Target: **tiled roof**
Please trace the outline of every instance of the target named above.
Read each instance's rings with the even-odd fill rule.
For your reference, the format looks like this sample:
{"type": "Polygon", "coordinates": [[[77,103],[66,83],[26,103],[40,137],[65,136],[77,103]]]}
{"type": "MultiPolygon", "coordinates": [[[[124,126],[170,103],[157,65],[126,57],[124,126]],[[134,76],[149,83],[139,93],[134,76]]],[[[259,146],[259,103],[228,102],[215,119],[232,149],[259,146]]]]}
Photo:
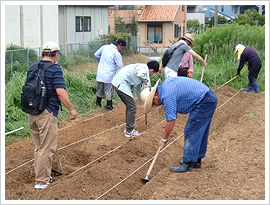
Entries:
{"type": "Polygon", "coordinates": [[[138,20],[151,20],[155,21],[158,20],[162,21],[165,20],[171,21],[175,20],[175,17],[179,8],[179,5],[147,5],[145,8],[145,9],[142,14],[138,20]]]}

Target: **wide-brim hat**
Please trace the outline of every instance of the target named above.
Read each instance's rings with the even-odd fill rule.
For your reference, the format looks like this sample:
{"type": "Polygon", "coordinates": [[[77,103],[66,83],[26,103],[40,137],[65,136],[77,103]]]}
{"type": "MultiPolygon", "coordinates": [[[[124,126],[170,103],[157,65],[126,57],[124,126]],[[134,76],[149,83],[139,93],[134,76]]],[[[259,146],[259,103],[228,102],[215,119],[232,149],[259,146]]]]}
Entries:
{"type": "Polygon", "coordinates": [[[152,106],[153,102],[153,99],[158,86],[160,81],[160,78],[156,83],[154,87],[151,88],[151,91],[149,88],[145,88],[141,93],[141,98],[144,103],[144,111],[146,114],[150,113],[151,110],[153,105],[152,106]]]}
{"type": "Polygon", "coordinates": [[[192,44],[193,44],[194,38],[192,34],[188,33],[186,34],[181,38],[187,40],[192,44]]]}

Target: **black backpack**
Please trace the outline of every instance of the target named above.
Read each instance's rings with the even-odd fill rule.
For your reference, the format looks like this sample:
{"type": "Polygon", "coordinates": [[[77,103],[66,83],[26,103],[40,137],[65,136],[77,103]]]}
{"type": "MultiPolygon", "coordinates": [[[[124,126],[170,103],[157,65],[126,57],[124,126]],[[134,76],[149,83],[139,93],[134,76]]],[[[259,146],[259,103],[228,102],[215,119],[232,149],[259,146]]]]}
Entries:
{"type": "Polygon", "coordinates": [[[166,66],[168,63],[175,50],[181,46],[182,44],[181,42],[180,44],[176,46],[177,45],[173,45],[166,50],[162,58],[162,66],[165,67],[166,67],[166,66]]]}
{"type": "Polygon", "coordinates": [[[22,86],[21,101],[21,107],[23,111],[29,114],[33,115],[37,115],[41,113],[41,112],[45,110],[47,103],[47,93],[45,83],[45,78],[44,74],[46,69],[54,64],[52,62],[41,65],[38,63],[33,64],[34,68],[30,73],[29,73],[25,83],[23,87],[22,86]]]}

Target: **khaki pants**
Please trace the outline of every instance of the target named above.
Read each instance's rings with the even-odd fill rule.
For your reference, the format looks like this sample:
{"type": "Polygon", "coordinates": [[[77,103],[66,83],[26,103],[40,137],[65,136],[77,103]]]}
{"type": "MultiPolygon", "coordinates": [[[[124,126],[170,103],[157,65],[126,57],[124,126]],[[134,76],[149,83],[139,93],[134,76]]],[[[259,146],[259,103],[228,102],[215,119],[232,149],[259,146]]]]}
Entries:
{"type": "Polygon", "coordinates": [[[35,184],[46,184],[49,180],[51,172],[52,164],[52,157],[56,151],[57,145],[58,132],[57,121],[57,117],[53,116],[53,113],[47,112],[49,111],[45,109],[41,114],[37,115],[28,115],[29,126],[30,128],[34,143],[35,143],[34,158],[35,180],[35,184]]]}

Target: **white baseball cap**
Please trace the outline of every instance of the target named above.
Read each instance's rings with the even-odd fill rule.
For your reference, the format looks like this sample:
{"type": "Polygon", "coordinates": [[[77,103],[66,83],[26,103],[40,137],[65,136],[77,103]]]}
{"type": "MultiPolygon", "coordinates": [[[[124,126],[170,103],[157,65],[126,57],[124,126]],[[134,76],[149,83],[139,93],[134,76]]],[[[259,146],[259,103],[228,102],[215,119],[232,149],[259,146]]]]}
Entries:
{"type": "Polygon", "coordinates": [[[61,51],[60,50],[58,43],[51,41],[49,41],[45,43],[44,42],[43,49],[42,51],[47,52],[61,51]]]}
{"type": "Polygon", "coordinates": [[[238,44],[235,48],[235,52],[233,53],[235,53],[241,48],[245,48],[245,46],[241,44],[238,44]]]}

